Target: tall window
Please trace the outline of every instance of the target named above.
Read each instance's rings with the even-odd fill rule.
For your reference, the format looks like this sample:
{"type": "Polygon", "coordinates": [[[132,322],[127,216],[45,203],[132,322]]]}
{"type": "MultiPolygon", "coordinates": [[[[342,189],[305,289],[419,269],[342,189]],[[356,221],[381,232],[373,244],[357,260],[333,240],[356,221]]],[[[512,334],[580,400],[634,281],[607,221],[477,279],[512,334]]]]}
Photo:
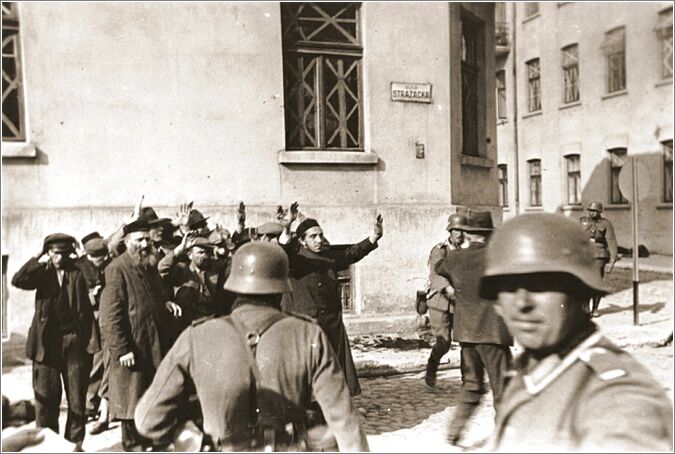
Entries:
{"type": "Polygon", "coordinates": [[[19,20],[16,3],[10,2],[2,2],[2,141],[25,141],[24,102],[22,84],[22,71],[20,47],[20,39],[19,20]]]}
{"type": "Polygon", "coordinates": [[[496,72],[496,91],[497,109],[497,113],[498,121],[506,121],[507,117],[507,107],[506,90],[505,71],[501,70],[496,72]]]}
{"type": "Polygon", "coordinates": [[[621,27],[610,31],[605,34],[605,39],[602,45],[603,50],[606,60],[606,69],[607,73],[606,88],[607,93],[612,93],[626,89],[625,33],[625,28],[621,27]]]}
{"type": "Polygon", "coordinates": [[[484,52],[481,48],[483,43],[482,36],[483,28],[481,23],[463,14],[461,21],[462,46],[461,53],[462,97],[462,153],[475,156],[480,155],[479,134],[481,107],[480,89],[481,67],[484,52]]]}
{"type": "Polygon", "coordinates": [[[564,102],[565,104],[579,101],[579,69],[578,44],[572,44],[562,49],[562,63],[564,87],[563,96],[564,102]]]}
{"type": "Polygon", "coordinates": [[[661,59],[660,63],[661,71],[661,77],[665,79],[673,77],[673,7],[659,13],[659,20],[656,29],[661,45],[661,59]]]}
{"type": "Polygon", "coordinates": [[[526,18],[532,16],[533,16],[539,13],[539,2],[529,2],[525,3],[525,16],[526,18]]]}
{"type": "Polygon", "coordinates": [[[581,204],[581,182],[580,159],[580,155],[569,155],[565,157],[567,170],[567,203],[570,205],[576,205],[581,204]]]}
{"type": "Polygon", "coordinates": [[[673,203],[673,141],[670,140],[662,143],[663,151],[663,201],[667,203],[673,203]]]}
{"type": "Polygon", "coordinates": [[[528,161],[529,181],[529,202],[530,206],[534,207],[538,207],[542,205],[541,196],[541,161],[538,159],[533,159],[528,161]]]}
{"type": "Polygon", "coordinates": [[[4,340],[9,338],[8,308],[8,286],[7,273],[8,255],[2,255],[2,311],[1,315],[2,319],[2,339],[4,340]]]}
{"type": "Polygon", "coordinates": [[[508,185],[507,164],[499,164],[497,170],[498,168],[498,178],[500,191],[499,194],[499,201],[501,207],[508,207],[508,185]]]}
{"type": "Polygon", "coordinates": [[[361,89],[362,75],[362,55],[361,34],[359,18],[360,3],[297,3],[281,2],[282,23],[286,140],[286,149],[295,150],[303,149],[363,150],[363,113],[361,89]]]}
{"type": "Polygon", "coordinates": [[[624,148],[617,148],[615,149],[609,150],[610,158],[610,203],[615,204],[623,204],[628,203],[628,201],[621,192],[619,186],[619,177],[621,169],[626,161],[627,150],[624,148]]]}
{"type": "Polygon", "coordinates": [[[538,58],[526,62],[528,82],[528,108],[529,112],[533,112],[541,110],[541,90],[540,67],[540,62],[538,58]]]}

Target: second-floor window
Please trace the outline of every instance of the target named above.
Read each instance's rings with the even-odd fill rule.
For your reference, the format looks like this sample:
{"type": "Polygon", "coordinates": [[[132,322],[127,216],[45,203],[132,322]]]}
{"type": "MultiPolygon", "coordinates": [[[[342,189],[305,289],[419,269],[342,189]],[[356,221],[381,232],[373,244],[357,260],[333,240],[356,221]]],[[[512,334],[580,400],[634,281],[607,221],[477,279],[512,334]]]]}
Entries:
{"type": "Polygon", "coordinates": [[[569,155],[565,157],[567,170],[567,204],[572,205],[577,205],[581,204],[581,182],[580,159],[580,155],[576,154],[574,155],[569,155]]]}
{"type": "Polygon", "coordinates": [[[286,148],[290,150],[363,150],[363,113],[361,89],[362,77],[362,54],[359,3],[299,3],[281,2],[282,24],[285,126],[286,130],[286,148]]]}
{"type": "Polygon", "coordinates": [[[660,73],[662,79],[672,78],[673,74],[673,7],[659,13],[659,20],[656,29],[656,31],[660,41],[661,54],[660,65],[660,73]]]}
{"type": "Polygon", "coordinates": [[[628,201],[621,192],[619,186],[619,176],[622,168],[626,161],[627,155],[627,150],[624,148],[609,149],[610,159],[610,203],[615,204],[623,204],[628,203],[628,201]]]}
{"type": "Polygon", "coordinates": [[[480,142],[482,121],[481,116],[484,111],[483,97],[481,97],[481,78],[485,76],[483,72],[484,60],[484,50],[483,23],[468,14],[463,14],[461,20],[461,79],[462,125],[462,153],[468,155],[479,156],[481,152],[481,146],[480,142]]]}
{"type": "Polygon", "coordinates": [[[562,59],[563,81],[564,85],[563,90],[563,99],[565,104],[579,101],[580,97],[579,92],[579,66],[578,45],[574,44],[562,48],[562,59]]]}
{"type": "Polygon", "coordinates": [[[528,82],[528,111],[533,112],[541,110],[541,89],[540,66],[540,62],[538,58],[526,62],[528,82]]]}
{"type": "Polygon", "coordinates": [[[499,202],[501,207],[508,207],[508,183],[507,164],[500,164],[497,168],[498,172],[499,190],[499,202]]]}
{"type": "Polygon", "coordinates": [[[673,140],[662,142],[663,152],[663,202],[669,203],[673,203],[673,140]]]}
{"type": "Polygon", "coordinates": [[[605,39],[602,46],[606,61],[606,93],[612,93],[624,90],[626,87],[626,66],[625,43],[625,28],[621,27],[610,31],[605,34],[605,39]]]}
{"type": "Polygon", "coordinates": [[[24,102],[21,59],[19,17],[16,3],[10,2],[2,2],[2,125],[2,142],[20,142],[26,140],[24,102]]]}
{"type": "Polygon", "coordinates": [[[528,160],[529,186],[529,205],[532,207],[540,207],[542,204],[541,184],[542,180],[541,167],[541,160],[537,159],[528,160]]]}
{"type": "Polygon", "coordinates": [[[497,113],[497,117],[498,121],[502,122],[507,120],[507,109],[506,88],[505,71],[501,70],[496,72],[496,91],[497,113]]]}

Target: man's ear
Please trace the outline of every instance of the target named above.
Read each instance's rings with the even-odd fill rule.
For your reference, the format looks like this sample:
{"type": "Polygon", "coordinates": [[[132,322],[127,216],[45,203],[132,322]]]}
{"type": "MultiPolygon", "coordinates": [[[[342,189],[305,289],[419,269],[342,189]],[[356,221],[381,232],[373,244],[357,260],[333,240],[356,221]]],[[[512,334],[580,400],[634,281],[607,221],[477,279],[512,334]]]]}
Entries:
{"type": "Polygon", "coordinates": [[[502,307],[499,303],[497,299],[493,302],[493,306],[496,313],[501,317],[503,317],[503,311],[502,307]]]}
{"type": "Polygon", "coordinates": [[[298,237],[298,242],[304,247],[306,247],[305,235],[304,234],[300,237],[298,237]]]}

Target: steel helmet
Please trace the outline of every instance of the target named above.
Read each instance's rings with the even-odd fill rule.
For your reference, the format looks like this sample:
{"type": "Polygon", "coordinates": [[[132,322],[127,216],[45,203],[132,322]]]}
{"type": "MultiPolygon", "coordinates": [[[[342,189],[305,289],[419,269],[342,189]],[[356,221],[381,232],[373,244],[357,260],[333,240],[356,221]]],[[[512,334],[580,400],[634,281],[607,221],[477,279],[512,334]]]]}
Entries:
{"type": "Polygon", "coordinates": [[[446,230],[461,229],[464,225],[468,224],[468,218],[466,214],[462,213],[454,213],[449,216],[447,225],[446,230]]]}
{"type": "Polygon", "coordinates": [[[574,276],[590,288],[602,294],[609,292],[594,264],[593,249],[586,233],[579,223],[561,215],[548,213],[520,215],[504,223],[502,227],[495,231],[488,245],[485,271],[481,283],[481,292],[487,297],[495,297],[490,284],[495,278],[511,275],[541,273],[565,273],[574,276]]]}
{"type": "Polygon", "coordinates": [[[588,204],[587,210],[592,211],[604,212],[603,211],[603,207],[602,203],[597,201],[594,201],[588,204]]]}
{"type": "Polygon", "coordinates": [[[277,244],[265,242],[250,242],[241,246],[234,255],[231,272],[224,286],[225,290],[241,294],[275,294],[291,292],[291,284],[289,278],[289,263],[285,251],[277,244]]]}

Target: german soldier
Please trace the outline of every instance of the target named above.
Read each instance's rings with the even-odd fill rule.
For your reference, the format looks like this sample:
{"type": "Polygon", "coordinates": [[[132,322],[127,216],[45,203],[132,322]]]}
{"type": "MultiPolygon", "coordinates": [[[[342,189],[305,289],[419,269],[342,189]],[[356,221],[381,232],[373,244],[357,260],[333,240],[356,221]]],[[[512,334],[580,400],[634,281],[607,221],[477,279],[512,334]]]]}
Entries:
{"type": "Polygon", "coordinates": [[[496,308],[524,352],[516,361],[516,367],[506,387],[497,416],[492,448],[501,451],[519,452],[573,451],[578,452],[673,451],[672,406],[662,387],[641,364],[602,335],[582,306],[594,295],[608,292],[595,267],[594,247],[576,222],[556,214],[525,214],[506,222],[488,245],[487,266],[481,283],[484,296],[496,301],[496,308]]]}
{"type": "MultiPolygon", "coordinates": [[[[613,227],[611,223],[608,219],[602,217],[603,207],[602,203],[593,200],[587,207],[588,215],[580,218],[581,224],[584,228],[588,237],[593,245],[594,253],[594,265],[603,279],[606,273],[610,274],[618,257],[618,247],[613,227]]],[[[592,297],[592,308],[591,312],[593,317],[599,316],[598,309],[601,296],[597,294],[592,297]]]]}
{"type": "Polygon", "coordinates": [[[162,363],[150,387],[136,408],[135,419],[139,431],[157,442],[169,442],[180,423],[189,390],[196,389],[203,412],[205,440],[210,440],[216,449],[224,451],[275,450],[304,450],[313,448],[305,445],[307,438],[305,412],[313,395],[324,410],[325,417],[341,451],[367,451],[368,444],[338,361],[327,337],[318,325],[306,319],[284,314],[280,310],[281,294],[291,291],[288,260],[283,250],[278,245],[262,242],[253,242],[242,246],[234,255],[232,271],[225,285],[226,289],[238,294],[231,316],[213,318],[194,323],[183,332],[162,363]]]}
{"type": "Polygon", "coordinates": [[[467,216],[458,212],[449,216],[446,229],[449,233],[448,239],[438,244],[432,248],[428,261],[429,273],[429,289],[427,295],[427,304],[431,330],[436,340],[429,357],[424,380],[427,386],[432,389],[436,387],[436,375],[442,357],[447,353],[451,346],[454,306],[454,298],[447,295],[443,291],[449,284],[448,279],[436,273],[435,268],[439,262],[449,257],[451,251],[469,246],[463,231],[457,227],[468,223],[467,216]]]}

